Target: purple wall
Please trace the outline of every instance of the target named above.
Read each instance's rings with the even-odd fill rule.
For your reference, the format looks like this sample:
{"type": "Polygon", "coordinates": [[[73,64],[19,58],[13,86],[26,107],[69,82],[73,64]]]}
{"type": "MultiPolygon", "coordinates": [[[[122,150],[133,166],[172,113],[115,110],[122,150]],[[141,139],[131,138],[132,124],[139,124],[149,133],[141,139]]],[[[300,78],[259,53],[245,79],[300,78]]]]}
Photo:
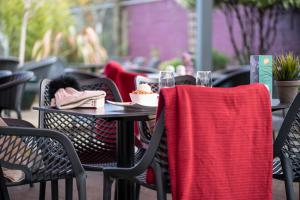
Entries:
{"type": "Polygon", "coordinates": [[[128,13],[128,36],[129,50],[128,54],[132,57],[141,56],[150,57],[151,49],[158,49],[160,58],[164,60],[176,57],[181,56],[182,52],[188,50],[188,35],[187,12],[173,0],[163,0],[151,3],[139,4],[127,7],[128,13]]]}
{"type": "MultiPolygon", "coordinates": [[[[180,57],[183,52],[188,50],[188,22],[187,11],[181,7],[173,0],[162,0],[152,3],[144,3],[126,7],[128,11],[128,34],[129,50],[128,55],[131,57],[141,56],[149,58],[150,56],[151,49],[155,48],[159,50],[159,55],[162,60],[168,59],[176,57],[180,57]]],[[[283,51],[292,51],[296,53],[300,53],[300,14],[294,14],[292,17],[289,13],[280,17],[278,25],[278,34],[273,47],[270,51],[270,54],[275,54],[280,53],[283,51]],[[293,23],[293,29],[291,29],[291,16],[294,20],[293,23]]],[[[229,56],[234,57],[234,52],[230,40],[226,22],[223,13],[219,10],[215,10],[213,14],[213,48],[229,56]]],[[[235,38],[240,40],[239,29],[235,25],[235,38]]]]}

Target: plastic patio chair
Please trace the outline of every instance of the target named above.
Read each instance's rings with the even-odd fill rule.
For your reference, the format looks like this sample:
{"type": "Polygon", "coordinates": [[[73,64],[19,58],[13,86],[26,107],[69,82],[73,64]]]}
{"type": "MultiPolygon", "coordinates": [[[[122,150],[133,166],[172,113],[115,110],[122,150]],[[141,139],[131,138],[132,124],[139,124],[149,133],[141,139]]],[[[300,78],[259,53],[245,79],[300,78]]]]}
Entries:
{"type": "Polygon", "coordinates": [[[274,155],[273,170],[273,178],[285,181],[286,196],[288,200],[292,200],[296,199],[293,186],[293,182],[297,182],[300,183],[300,94],[299,92],[291,105],[288,111],[274,143],[274,150],[273,157],[274,155]]]}
{"type": "Polygon", "coordinates": [[[0,78],[7,76],[12,74],[12,72],[8,70],[0,70],[0,78]]]}
{"type": "Polygon", "coordinates": [[[45,199],[46,182],[51,180],[51,187],[52,199],[58,199],[58,180],[65,179],[66,183],[66,199],[72,199],[73,191],[73,178],[76,178],[78,194],[78,200],[86,200],[86,175],[81,165],[78,157],[69,139],[59,132],[44,129],[30,128],[30,123],[20,120],[3,119],[9,125],[26,126],[26,128],[22,127],[0,127],[0,164],[1,166],[9,169],[20,170],[25,174],[25,178],[18,182],[9,182],[4,177],[0,166],[0,175],[1,199],[8,200],[10,199],[7,187],[36,183],[40,183],[40,191],[39,198],[40,200],[45,199]]]}
{"type": "Polygon", "coordinates": [[[17,69],[19,62],[17,58],[15,57],[1,57],[0,55],[0,70],[8,70],[12,72],[18,71],[17,70],[17,69]]]}
{"type": "Polygon", "coordinates": [[[13,110],[17,112],[17,115],[18,119],[21,119],[21,103],[24,87],[26,83],[27,82],[33,77],[33,73],[28,71],[21,71],[15,73],[11,75],[0,78],[0,115],[2,110],[13,110]]]}
{"type": "Polygon", "coordinates": [[[228,73],[221,78],[214,81],[213,83],[213,87],[233,87],[241,85],[245,85],[250,84],[250,67],[242,67],[239,69],[237,69],[229,73],[228,73]]]}
{"type": "Polygon", "coordinates": [[[72,77],[78,80],[82,80],[93,79],[100,77],[95,74],[87,72],[85,72],[71,68],[66,68],[64,71],[64,75],[72,77]]]}

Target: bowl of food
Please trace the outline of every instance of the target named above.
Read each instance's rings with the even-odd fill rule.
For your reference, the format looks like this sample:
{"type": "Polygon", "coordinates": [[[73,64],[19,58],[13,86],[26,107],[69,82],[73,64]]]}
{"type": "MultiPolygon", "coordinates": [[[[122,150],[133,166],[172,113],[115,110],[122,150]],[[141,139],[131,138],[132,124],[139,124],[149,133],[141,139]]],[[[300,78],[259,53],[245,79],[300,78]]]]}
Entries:
{"type": "Polygon", "coordinates": [[[158,95],[157,93],[153,93],[150,86],[147,84],[141,84],[137,86],[137,90],[136,90],[129,94],[132,102],[133,103],[139,104],[145,106],[157,106],[158,104],[158,95]]]}

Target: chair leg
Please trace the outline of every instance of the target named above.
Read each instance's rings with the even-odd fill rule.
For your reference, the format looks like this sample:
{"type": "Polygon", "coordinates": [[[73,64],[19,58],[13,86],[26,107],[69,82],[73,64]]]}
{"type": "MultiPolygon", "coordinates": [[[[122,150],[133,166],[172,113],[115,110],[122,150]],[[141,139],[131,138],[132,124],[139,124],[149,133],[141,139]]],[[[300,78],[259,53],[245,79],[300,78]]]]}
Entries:
{"type": "Polygon", "coordinates": [[[78,195],[78,199],[81,200],[85,200],[87,199],[86,194],[86,174],[80,174],[82,175],[78,175],[76,178],[77,185],[78,195]]]}
{"type": "Polygon", "coordinates": [[[46,190],[46,182],[40,182],[39,198],[39,200],[45,200],[46,190]]]}
{"type": "Polygon", "coordinates": [[[136,184],[136,200],[139,200],[140,192],[140,190],[141,186],[137,183],[136,184]]]}
{"type": "MultiPolygon", "coordinates": [[[[103,200],[111,200],[111,190],[113,181],[105,172],[104,174],[104,184],[103,182],[104,186],[103,195],[103,200]]],[[[117,196],[116,194],[115,197],[117,196]]]]}
{"type": "Polygon", "coordinates": [[[283,172],[285,175],[285,184],[286,194],[287,200],[296,200],[293,186],[293,172],[291,167],[287,159],[283,155],[281,159],[282,163],[283,172]]]}
{"type": "Polygon", "coordinates": [[[165,181],[163,178],[163,174],[161,170],[161,168],[158,163],[155,163],[154,166],[154,170],[156,183],[157,189],[157,199],[160,200],[167,200],[166,190],[165,181]]]}
{"type": "Polygon", "coordinates": [[[65,181],[65,194],[66,200],[72,200],[73,198],[73,178],[67,178],[65,181]]]}
{"type": "Polygon", "coordinates": [[[59,197],[58,192],[58,180],[52,180],[51,183],[51,194],[52,200],[58,200],[58,195],[59,197]]]}
{"type": "Polygon", "coordinates": [[[16,113],[17,113],[17,117],[18,119],[22,119],[21,115],[21,111],[19,110],[17,110],[16,113]]]}

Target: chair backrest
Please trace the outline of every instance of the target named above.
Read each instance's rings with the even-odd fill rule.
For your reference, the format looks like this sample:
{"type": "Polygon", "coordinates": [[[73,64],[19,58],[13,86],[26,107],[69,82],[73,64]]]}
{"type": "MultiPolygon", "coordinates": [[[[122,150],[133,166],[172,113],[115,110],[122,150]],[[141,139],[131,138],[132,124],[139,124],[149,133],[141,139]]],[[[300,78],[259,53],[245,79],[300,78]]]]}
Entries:
{"type": "MultiPolygon", "coordinates": [[[[67,135],[72,142],[83,164],[95,164],[107,159],[111,162],[115,161],[116,155],[116,121],[106,121],[106,120],[93,117],[85,117],[68,114],[46,112],[40,111],[39,118],[39,127],[57,130],[67,135]]],[[[113,101],[121,101],[121,98],[115,84],[108,78],[100,78],[80,81],[80,86],[82,90],[104,90],[106,93],[106,99],[113,101]]],[[[49,90],[49,84],[50,80],[44,79],[41,84],[40,95],[40,106],[50,106],[50,100],[48,92],[49,90]]]]}
{"type": "Polygon", "coordinates": [[[86,72],[85,72],[70,68],[66,68],[64,71],[64,73],[66,76],[70,76],[80,81],[80,80],[84,80],[97,78],[100,77],[95,74],[86,72]]]}
{"type": "Polygon", "coordinates": [[[33,71],[36,77],[40,80],[47,78],[52,79],[57,77],[63,74],[64,66],[64,64],[62,60],[57,57],[48,57],[50,58],[42,59],[44,60],[30,62],[23,65],[22,70],[31,71],[33,71]]]}
{"type": "Polygon", "coordinates": [[[287,113],[282,125],[280,129],[277,137],[274,143],[274,158],[283,156],[289,159],[291,165],[294,172],[294,177],[299,179],[300,175],[300,93],[298,93],[298,94],[291,105],[287,113]]]}
{"type": "Polygon", "coordinates": [[[0,70],[0,78],[7,76],[12,74],[12,72],[8,70],[0,70]]]}
{"type": "Polygon", "coordinates": [[[0,127],[0,162],[1,166],[11,169],[17,169],[22,170],[25,174],[25,183],[34,182],[53,180],[56,180],[63,177],[71,177],[79,173],[85,173],[76,154],[73,147],[68,138],[58,132],[49,130],[32,128],[12,127],[0,127]]]}
{"type": "MultiPolygon", "coordinates": [[[[148,143],[152,135],[155,124],[155,116],[149,116],[149,120],[147,121],[138,121],[139,131],[141,135],[141,141],[147,143],[148,143]]],[[[137,76],[135,80],[136,87],[140,84],[149,84],[153,92],[158,92],[159,90],[159,86],[158,79],[154,78],[149,78],[141,76],[137,76]]],[[[194,85],[196,84],[196,80],[193,76],[187,75],[183,75],[185,76],[176,76],[175,79],[175,84],[178,85],[194,85]]]]}
{"type": "Polygon", "coordinates": [[[243,67],[241,68],[233,71],[225,75],[221,78],[214,81],[213,83],[213,87],[233,87],[241,85],[245,85],[250,84],[250,67],[243,67]]]}
{"type": "Polygon", "coordinates": [[[0,57],[0,70],[8,70],[14,72],[16,71],[19,63],[18,59],[14,57],[0,57]]]}
{"type": "Polygon", "coordinates": [[[21,103],[24,87],[26,82],[27,82],[33,77],[33,73],[28,71],[20,71],[12,74],[11,75],[0,78],[0,109],[14,109],[14,110],[18,109],[20,110],[21,103]]]}

